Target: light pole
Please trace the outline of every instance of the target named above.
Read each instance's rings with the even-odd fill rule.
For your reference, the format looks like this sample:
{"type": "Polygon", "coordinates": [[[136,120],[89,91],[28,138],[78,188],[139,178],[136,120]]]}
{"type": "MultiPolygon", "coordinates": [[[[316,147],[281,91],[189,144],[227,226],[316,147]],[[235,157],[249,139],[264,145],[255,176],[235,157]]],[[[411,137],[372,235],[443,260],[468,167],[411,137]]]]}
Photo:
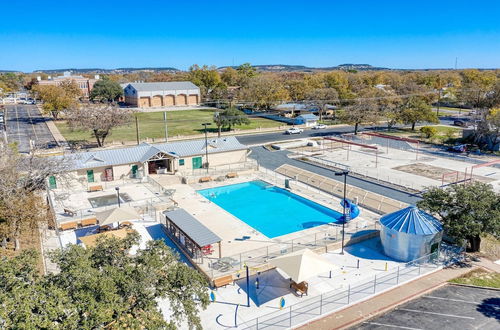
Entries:
{"type": "Polygon", "coordinates": [[[344,176],[344,182],[343,201],[343,212],[342,231],[342,240],[341,253],[339,254],[343,255],[344,253],[344,243],[345,233],[346,213],[346,180],[349,173],[349,171],[348,170],[344,170],[341,172],[335,172],[335,176],[344,176]]]}
{"type": "Polygon", "coordinates": [[[207,130],[207,126],[211,125],[211,123],[202,123],[203,127],[204,125],[205,137],[205,142],[206,160],[206,165],[207,175],[209,171],[208,153],[208,147],[207,130]]]}
{"type": "Polygon", "coordinates": [[[120,207],[121,201],[120,203],[120,198],[119,187],[115,187],[115,189],[117,192],[118,207],[120,207]]]}

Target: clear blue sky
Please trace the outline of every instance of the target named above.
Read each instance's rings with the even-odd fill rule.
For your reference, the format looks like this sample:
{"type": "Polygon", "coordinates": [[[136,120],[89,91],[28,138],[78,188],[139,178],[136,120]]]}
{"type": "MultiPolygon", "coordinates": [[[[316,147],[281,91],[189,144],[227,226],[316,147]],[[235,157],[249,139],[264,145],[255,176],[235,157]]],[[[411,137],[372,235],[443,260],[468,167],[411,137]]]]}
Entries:
{"type": "Polygon", "coordinates": [[[249,62],[253,64],[295,64],[311,66],[332,66],[344,63],[365,63],[393,68],[428,68],[453,67],[458,56],[458,67],[500,67],[500,0],[386,1],[382,0],[280,1],[276,0],[258,1],[183,1],[163,0],[159,1],[63,0],[25,0],[21,1],[5,0],[0,2],[0,69],[29,71],[41,69],[100,67],[105,68],[159,66],[186,69],[194,63],[221,66],[249,62]]]}

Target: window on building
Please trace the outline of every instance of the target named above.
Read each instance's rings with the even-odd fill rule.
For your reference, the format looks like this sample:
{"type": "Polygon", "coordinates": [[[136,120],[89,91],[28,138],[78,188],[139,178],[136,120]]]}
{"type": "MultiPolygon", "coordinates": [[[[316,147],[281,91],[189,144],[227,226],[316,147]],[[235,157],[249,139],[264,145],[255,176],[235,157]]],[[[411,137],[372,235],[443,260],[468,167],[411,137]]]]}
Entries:
{"type": "Polygon", "coordinates": [[[182,166],[185,164],[185,160],[183,159],[179,159],[179,165],[182,166]]]}

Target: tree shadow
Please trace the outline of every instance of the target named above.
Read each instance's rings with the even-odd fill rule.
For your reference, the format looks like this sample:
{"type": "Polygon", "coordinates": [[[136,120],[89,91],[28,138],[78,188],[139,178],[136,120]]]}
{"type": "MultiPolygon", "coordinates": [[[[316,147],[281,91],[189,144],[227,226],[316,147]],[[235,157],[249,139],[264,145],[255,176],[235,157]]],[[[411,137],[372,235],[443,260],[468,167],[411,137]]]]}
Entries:
{"type": "Polygon", "coordinates": [[[477,311],[481,313],[485,316],[490,318],[494,318],[499,321],[500,321],[500,298],[487,298],[482,301],[480,305],[478,305],[477,310],[477,311]]]}

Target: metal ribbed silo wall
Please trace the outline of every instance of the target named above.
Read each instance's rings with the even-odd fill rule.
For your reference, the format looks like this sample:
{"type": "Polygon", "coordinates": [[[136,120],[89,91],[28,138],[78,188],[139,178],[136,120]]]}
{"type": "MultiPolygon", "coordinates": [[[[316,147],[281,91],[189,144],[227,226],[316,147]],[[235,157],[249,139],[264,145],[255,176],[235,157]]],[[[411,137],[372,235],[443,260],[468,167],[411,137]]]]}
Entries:
{"type": "Polygon", "coordinates": [[[414,260],[431,253],[431,246],[436,243],[440,243],[442,236],[442,232],[430,235],[417,235],[404,233],[382,226],[380,234],[382,244],[386,255],[394,259],[405,262],[414,260]]]}

